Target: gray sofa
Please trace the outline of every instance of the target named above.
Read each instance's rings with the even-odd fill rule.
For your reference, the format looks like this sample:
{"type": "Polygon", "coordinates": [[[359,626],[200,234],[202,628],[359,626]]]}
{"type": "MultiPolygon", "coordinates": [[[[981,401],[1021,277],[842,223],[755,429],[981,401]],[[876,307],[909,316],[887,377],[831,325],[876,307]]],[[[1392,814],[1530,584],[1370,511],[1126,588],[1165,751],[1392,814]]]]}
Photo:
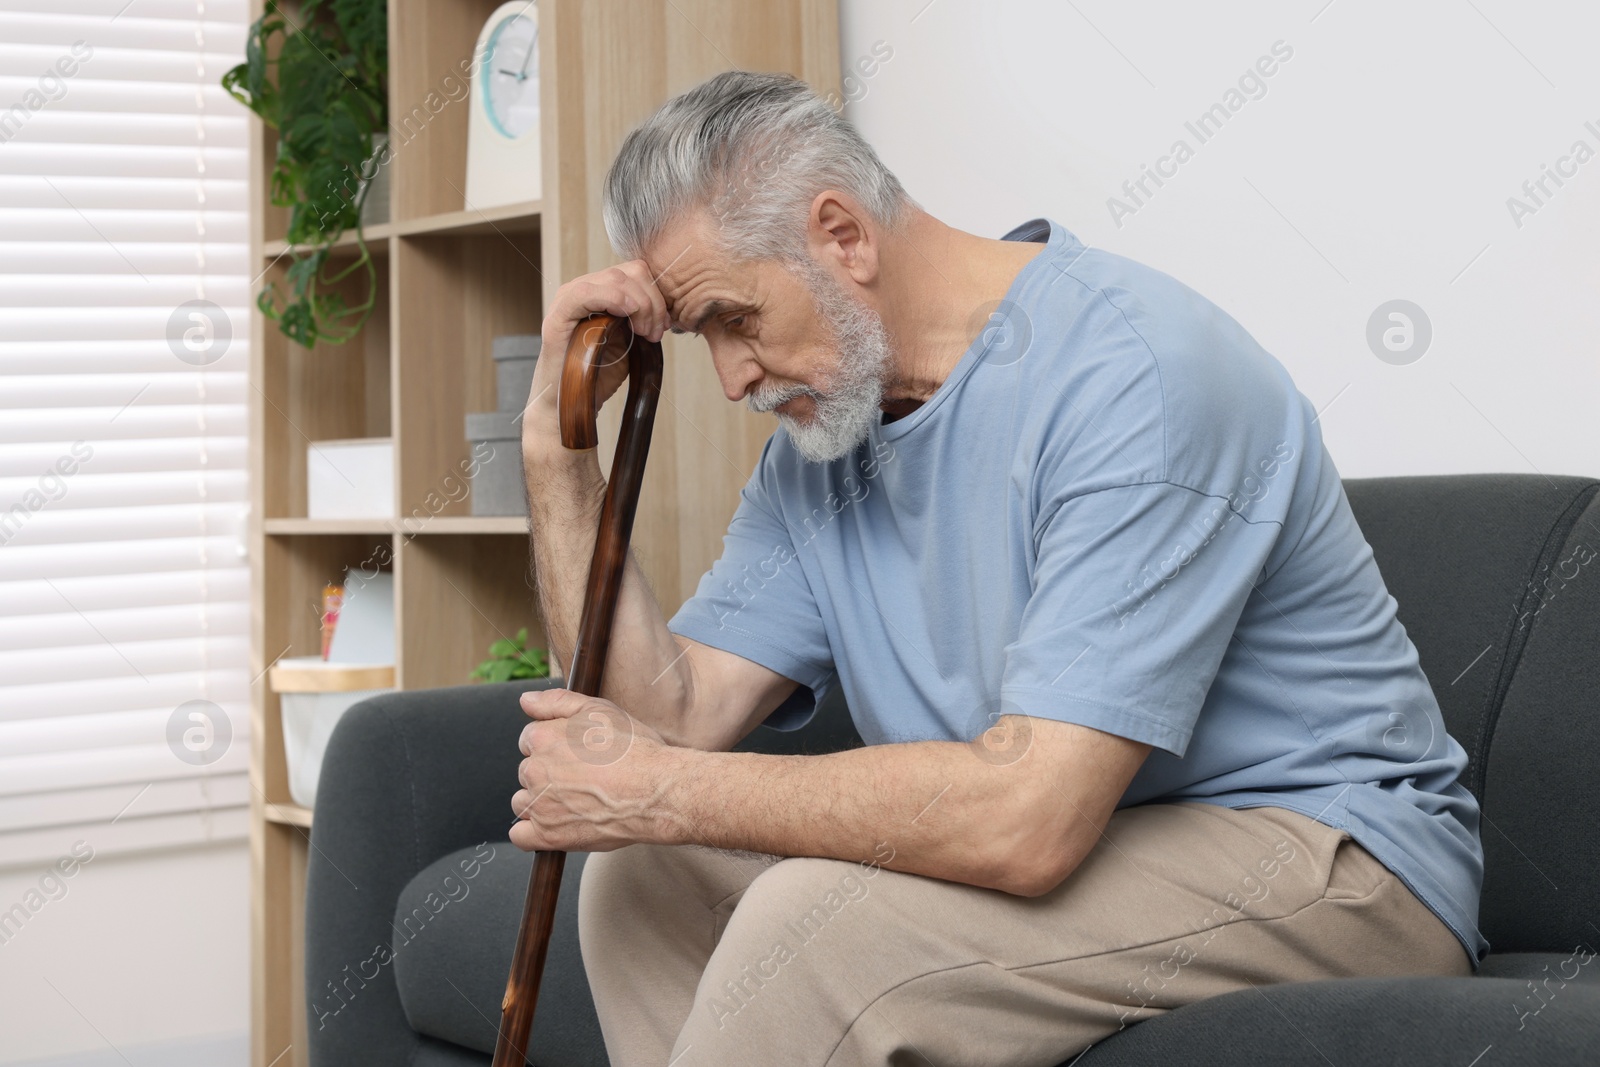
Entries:
{"type": "MultiPolygon", "coordinates": [[[[1083,1067],[1175,1062],[1193,1066],[1405,1064],[1421,1067],[1502,1067],[1507,1064],[1600,1065],[1600,743],[1600,481],[1571,477],[1476,475],[1348,480],[1346,491],[1438,695],[1449,729],[1472,757],[1465,782],[1483,804],[1486,869],[1480,920],[1493,951],[1474,978],[1344,979],[1242,990],[1161,1015],[1100,1042],[1075,1062],[1083,1067]]],[[[329,746],[319,791],[307,880],[306,973],[311,1061],[314,1066],[387,1065],[486,1067],[531,858],[505,842],[523,718],[516,696],[533,682],[400,693],[367,700],[345,715],[329,746]]],[[[584,855],[571,856],[529,1054],[538,1067],[604,1067],[606,1060],[577,945],[575,909],[584,855]]],[[[843,704],[830,698],[807,729],[787,735],[760,727],[741,747],[766,752],[819,752],[861,744],[843,704]]]]}

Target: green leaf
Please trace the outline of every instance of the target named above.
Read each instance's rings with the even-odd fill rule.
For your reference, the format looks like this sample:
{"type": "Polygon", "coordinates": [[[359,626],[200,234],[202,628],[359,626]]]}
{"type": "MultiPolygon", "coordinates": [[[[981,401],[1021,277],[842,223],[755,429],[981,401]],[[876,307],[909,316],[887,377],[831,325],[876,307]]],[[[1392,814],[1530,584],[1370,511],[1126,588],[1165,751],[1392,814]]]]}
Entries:
{"type": "Polygon", "coordinates": [[[494,682],[521,679],[545,678],[550,676],[549,655],[545,648],[527,648],[528,627],[520,627],[514,638],[500,638],[493,641],[488,649],[489,657],[472,670],[471,680],[494,682]]]}
{"type": "Polygon", "coordinates": [[[258,297],[258,306],[293,341],[309,348],[321,341],[340,344],[358,334],[376,304],[377,268],[360,234],[360,167],[372,154],[372,135],[387,127],[387,4],[382,0],[303,0],[293,22],[280,15],[277,0],[271,0],[246,35],[245,61],[222,74],[222,87],[279,133],[269,184],[269,200],[276,205],[290,208],[287,242],[316,250],[308,265],[298,258],[288,269],[286,298],[269,282],[258,297]],[[329,275],[325,250],[347,230],[357,231],[359,255],[336,275],[329,275]],[[360,276],[366,283],[366,296],[353,305],[343,294],[320,291],[336,279],[360,276]]]}
{"type": "Polygon", "coordinates": [[[548,662],[544,655],[543,650],[535,650],[520,657],[515,663],[515,669],[511,677],[517,679],[542,678],[549,676],[548,662]]]}

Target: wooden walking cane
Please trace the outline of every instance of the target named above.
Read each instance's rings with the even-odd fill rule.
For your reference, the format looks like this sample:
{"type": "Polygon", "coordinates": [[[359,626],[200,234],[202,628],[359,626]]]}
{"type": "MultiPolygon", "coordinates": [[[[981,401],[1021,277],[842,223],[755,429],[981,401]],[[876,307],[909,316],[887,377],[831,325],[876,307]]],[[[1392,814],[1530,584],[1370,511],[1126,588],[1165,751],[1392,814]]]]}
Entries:
{"type": "MultiPolygon", "coordinates": [[[[633,335],[626,320],[598,314],[580,324],[569,342],[560,384],[558,411],[562,444],[571,450],[597,447],[596,386],[600,370],[620,359],[628,360],[628,391],[621,433],[604,499],[567,688],[586,695],[599,696],[613,620],[650,443],[651,431],[662,379],[663,361],[661,345],[633,335]]],[[[554,919],[566,853],[540,850],[536,856],[502,1008],[502,1017],[492,1067],[525,1067],[526,1050],[554,919]]]]}

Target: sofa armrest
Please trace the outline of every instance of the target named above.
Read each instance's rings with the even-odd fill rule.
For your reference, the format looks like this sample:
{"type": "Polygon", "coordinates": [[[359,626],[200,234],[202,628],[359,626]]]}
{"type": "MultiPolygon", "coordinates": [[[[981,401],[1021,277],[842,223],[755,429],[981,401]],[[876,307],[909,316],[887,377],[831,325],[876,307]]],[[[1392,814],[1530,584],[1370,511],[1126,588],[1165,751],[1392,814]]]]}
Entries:
{"type": "MultiPolygon", "coordinates": [[[[513,820],[508,801],[517,788],[518,736],[528,722],[517,698],[525,691],[551,687],[548,680],[396,692],[364,700],[344,714],[329,743],[320,777],[307,874],[305,976],[312,1066],[405,1062],[422,1039],[408,1023],[386,952],[397,936],[391,925],[401,891],[419,872],[447,854],[485,842],[504,843],[513,820]]],[[[862,744],[837,688],[803,729],[785,733],[760,726],[736,748],[779,754],[820,753],[862,744]]]]}
{"type": "Polygon", "coordinates": [[[513,820],[508,801],[517,787],[518,736],[528,721],[517,699],[522,692],[550,686],[546,679],[383,694],[358,703],[341,718],[325,754],[310,842],[306,887],[305,976],[311,1064],[406,1063],[420,1039],[407,1024],[385,949],[396,939],[391,925],[400,891],[416,874],[443,855],[487,841],[504,842],[513,820]]]}

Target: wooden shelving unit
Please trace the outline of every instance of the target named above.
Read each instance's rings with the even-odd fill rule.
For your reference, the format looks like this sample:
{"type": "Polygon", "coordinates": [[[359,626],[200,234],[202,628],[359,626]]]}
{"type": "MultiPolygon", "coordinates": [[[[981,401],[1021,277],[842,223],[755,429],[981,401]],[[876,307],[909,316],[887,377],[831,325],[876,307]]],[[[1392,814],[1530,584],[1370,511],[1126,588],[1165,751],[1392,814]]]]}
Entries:
{"type": "MultiPolygon", "coordinates": [[[[365,229],[360,236],[376,256],[379,252],[378,245],[386,245],[390,237],[428,234],[451,235],[476,235],[538,232],[541,202],[532,200],[520,203],[459,211],[375,225],[365,229]]],[[[347,232],[334,242],[335,256],[344,253],[353,254],[358,246],[358,234],[347,232]]],[[[285,255],[292,247],[282,240],[265,241],[261,252],[270,261],[285,255]]]]}
{"type": "MultiPolygon", "coordinates": [[[[599,182],[626,131],[670,96],[728,68],[793,71],[824,93],[839,91],[837,0],[540,0],[543,198],[479,210],[464,201],[468,103],[451,101],[416,131],[393,132],[391,221],[363,234],[380,270],[377,308],[359,336],[340,346],[297,347],[257,314],[252,319],[252,704],[253,1064],[289,1067],[308,1063],[303,958],[304,879],[312,813],[289,799],[278,699],[265,682],[266,668],[283,655],[314,655],[320,644],[315,609],[324,582],[338,580],[347,567],[378,564],[397,576],[397,686],[410,689],[463,683],[492,640],[526,625],[535,643],[543,640],[528,572],[526,517],[475,518],[465,497],[437,506],[442,485],[469,455],[462,416],[495,407],[490,338],[501,333],[538,333],[546,304],[561,283],[614,261],[599,216],[599,182]],[[306,519],[306,448],[309,441],[389,435],[396,440],[396,517],[380,520],[323,521],[306,519]]],[[[723,399],[703,343],[668,335],[665,380],[633,545],[666,612],[674,611],[716,556],[738,494],[773,423],[723,399]]],[[[500,0],[392,0],[389,10],[390,114],[411,114],[472,51],[478,31],[500,0]]],[[[252,253],[265,283],[284,279],[286,211],[265,202],[274,133],[254,123],[252,253]]],[[[601,415],[601,461],[608,470],[619,418],[615,406],[601,415]]],[[[334,255],[355,256],[355,235],[347,235],[334,255]]]]}

